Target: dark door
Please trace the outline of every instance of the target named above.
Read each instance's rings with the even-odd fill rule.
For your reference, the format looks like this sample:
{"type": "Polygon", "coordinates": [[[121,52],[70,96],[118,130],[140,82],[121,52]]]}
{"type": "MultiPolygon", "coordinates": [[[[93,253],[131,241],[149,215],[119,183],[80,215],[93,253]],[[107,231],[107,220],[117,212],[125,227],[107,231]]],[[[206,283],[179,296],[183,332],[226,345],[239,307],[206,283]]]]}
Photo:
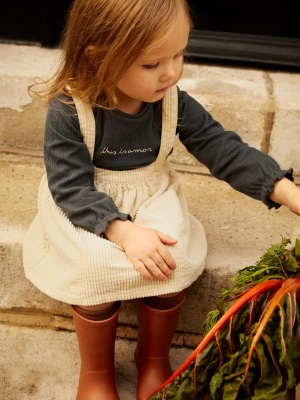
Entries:
{"type": "Polygon", "coordinates": [[[195,17],[195,29],[191,36],[190,43],[190,53],[195,56],[205,58],[250,61],[281,65],[300,66],[300,40],[299,7],[299,0],[274,1],[264,0],[232,0],[228,1],[220,0],[201,2],[197,0],[188,0],[195,17]]]}
{"type": "Polygon", "coordinates": [[[1,3],[0,22],[0,41],[5,42],[11,42],[29,44],[40,44],[46,47],[54,47],[58,45],[69,8],[73,0],[53,0],[49,1],[41,0],[8,0],[1,3]]]}
{"type": "MultiPolygon", "coordinates": [[[[264,0],[217,0],[211,1],[189,0],[195,22],[195,28],[191,35],[189,49],[191,56],[208,59],[237,60],[252,62],[260,62],[281,65],[300,66],[300,30],[298,6],[299,0],[274,1],[264,0]]],[[[69,8],[73,0],[53,0],[49,1],[41,0],[9,0],[1,3],[0,24],[0,41],[7,42],[34,44],[39,44],[46,47],[54,47],[58,45],[69,8]]]]}

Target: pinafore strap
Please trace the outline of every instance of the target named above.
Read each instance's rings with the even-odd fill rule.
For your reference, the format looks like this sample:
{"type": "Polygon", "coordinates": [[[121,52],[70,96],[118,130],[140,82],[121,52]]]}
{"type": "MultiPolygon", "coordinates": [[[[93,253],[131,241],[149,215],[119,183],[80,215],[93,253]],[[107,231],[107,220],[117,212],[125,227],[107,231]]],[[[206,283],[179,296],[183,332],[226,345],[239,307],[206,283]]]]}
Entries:
{"type": "MultiPolygon", "coordinates": [[[[178,102],[177,87],[172,85],[167,91],[162,103],[162,121],[161,144],[159,153],[157,158],[153,164],[156,168],[163,164],[173,147],[174,143],[178,116],[178,102]]],[[[80,127],[84,142],[87,146],[92,160],[93,160],[96,130],[94,115],[91,106],[74,97],[74,101],[77,110],[80,126],[80,127]]]]}
{"type": "Polygon", "coordinates": [[[155,168],[159,168],[165,161],[167,157],[170,153],[174,145],[175,136],[176,132],[178,117],[178,100],[177,87],[176,85],[169,88],[166,93],[163,99],[162,106],[162,122],[161,141],[160,150],[157,158],[154,164],[155,168]]]}
{"type": "Polygon", "coordinates": [[[94,116],[91,105],[83,102],[75,97],[73,99],[76,107],[80,125],[81,135],[82,133],[84,143],[87,145],[92,161],[93,159],[95,143],[96,129],[96,125],[94,116]]]}

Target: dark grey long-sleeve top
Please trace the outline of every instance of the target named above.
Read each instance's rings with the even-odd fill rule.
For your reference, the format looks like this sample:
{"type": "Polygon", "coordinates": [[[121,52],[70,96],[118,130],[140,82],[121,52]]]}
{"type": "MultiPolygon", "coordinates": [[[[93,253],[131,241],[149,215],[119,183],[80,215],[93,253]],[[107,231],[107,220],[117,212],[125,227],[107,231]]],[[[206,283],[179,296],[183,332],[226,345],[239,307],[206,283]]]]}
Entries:
{"type": "MultiPolygon", "coordinates": [[[[119,212],[111,197],[96,190],[94,184],[94,166],[111,170],[126,170],[144,167],[154,162],[158,154],[160,145],[162,118],[161,102],[148,103],[143,111],[135,116],[116,110],[111,111],[99,108],[94,109],[96,135],[94,156],[92,161],[81,134],[78,117],[75,110],[57,99],[53,99],[49,106],[46,122],[44,144],[44,155],[49,188],[55,202],[74,224],[98,235],[102,235],[106,231],[108,222],[118,219],[125,220],[131,216],[119,212]],[[139,152],[129,152],[133,149],[144,150],[139,152]]],[[[268,195],[273,189],[275,182],[285,176],[293,181],[292,170],[282,170],[274,159],[249,146],[233,131],[224,131],[223,127],[194,99],[185,92],[178,89],[178,122],[177,133],[180,140],[191,154],[208,168],[213,176],[227,182],[235,189],[255,199],[260,200],[270,208],[280,206],[268,199],[268,195]]]]}

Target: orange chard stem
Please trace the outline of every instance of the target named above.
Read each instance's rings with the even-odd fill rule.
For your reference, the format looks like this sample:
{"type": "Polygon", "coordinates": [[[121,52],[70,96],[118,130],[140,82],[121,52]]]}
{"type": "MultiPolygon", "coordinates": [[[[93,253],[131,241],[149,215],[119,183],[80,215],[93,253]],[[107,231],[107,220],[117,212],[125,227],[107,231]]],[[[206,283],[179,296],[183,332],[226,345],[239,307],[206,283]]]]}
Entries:
{"type": "MultiPolygon", "coordinates": [[[[266,281],[259,284],[250,289],[235,302],[229,309],[220,319],[205,337],[199,345],[187,359],[171,377],[166,381],[150,395],[148,399],[149,399],[156,393],[167,386],[169,384],[179,375],[185,370],[190,363],[196,359],[197,355],[201,353],[208,344],[215,336],[218,331],[229,321],[231,317],[235,315],[238,310],[251,299],[258,296],[262,293],[269,290],[278,290],[282,285],[283,280],[276,279],[266,281]]],[[[300,277],[299,280],[300,283],[300,277]]]]}
{"type": "Polygon", "coordinates": [[[278,307],[280,302],[284,295],[290,292],[295,292],[299,291],[300,287],[300,277],[295,279],[290,278],[284,281],[281,287],[277,292],[268,306],[255,334],[250,348],[248,354],[248,359],[243,379],[241,381],[239,387],[245,379],[249,370],[252,354],[255,349],[258,342],[260,338],[269,319],[274,311],[276,307],[278,307]]]}

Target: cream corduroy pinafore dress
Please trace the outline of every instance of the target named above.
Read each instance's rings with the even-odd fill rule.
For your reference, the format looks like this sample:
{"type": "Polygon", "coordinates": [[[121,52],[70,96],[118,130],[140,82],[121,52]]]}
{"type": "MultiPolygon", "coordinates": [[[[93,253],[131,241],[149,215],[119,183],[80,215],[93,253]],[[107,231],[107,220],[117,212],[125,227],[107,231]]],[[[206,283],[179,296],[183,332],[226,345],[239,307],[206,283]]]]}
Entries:
{"type": "MultiPolygon", "coordinates": [[[[179,181],[179,177],[171,166],[167,157],[173,147],[177,123],[178,103],[176,86],[167,91],[163,101],[163,116],[160,151],[156,161],[147,167],[125,171],[113,171],[95,168],[95,188],[110,195],[121,212],[130,214],[134,223],[139,226],[156,229],[178,240],[177,245],[167,247],[177,264],[172,278],[163,283],[155,278],[150,281],[141,276],[129,261],[122,247],[72,224],[61,209],[56,206],[48,187],[46,175],[41,181],[38,197],[38,212],[25,237],[23,252],[26,277],[43,292],[53,298],[67,303],[88,306],[114,301],[160,295],[180,291],[189,286],[202,273],[207,251],[206,239],[202,225],[188,211],[186,200],[179,181]]],[[[95,121],[91,107],[74,99],[80,123],[80,128],[85,142],[93,159],[95,136],[95,121]]]]}

